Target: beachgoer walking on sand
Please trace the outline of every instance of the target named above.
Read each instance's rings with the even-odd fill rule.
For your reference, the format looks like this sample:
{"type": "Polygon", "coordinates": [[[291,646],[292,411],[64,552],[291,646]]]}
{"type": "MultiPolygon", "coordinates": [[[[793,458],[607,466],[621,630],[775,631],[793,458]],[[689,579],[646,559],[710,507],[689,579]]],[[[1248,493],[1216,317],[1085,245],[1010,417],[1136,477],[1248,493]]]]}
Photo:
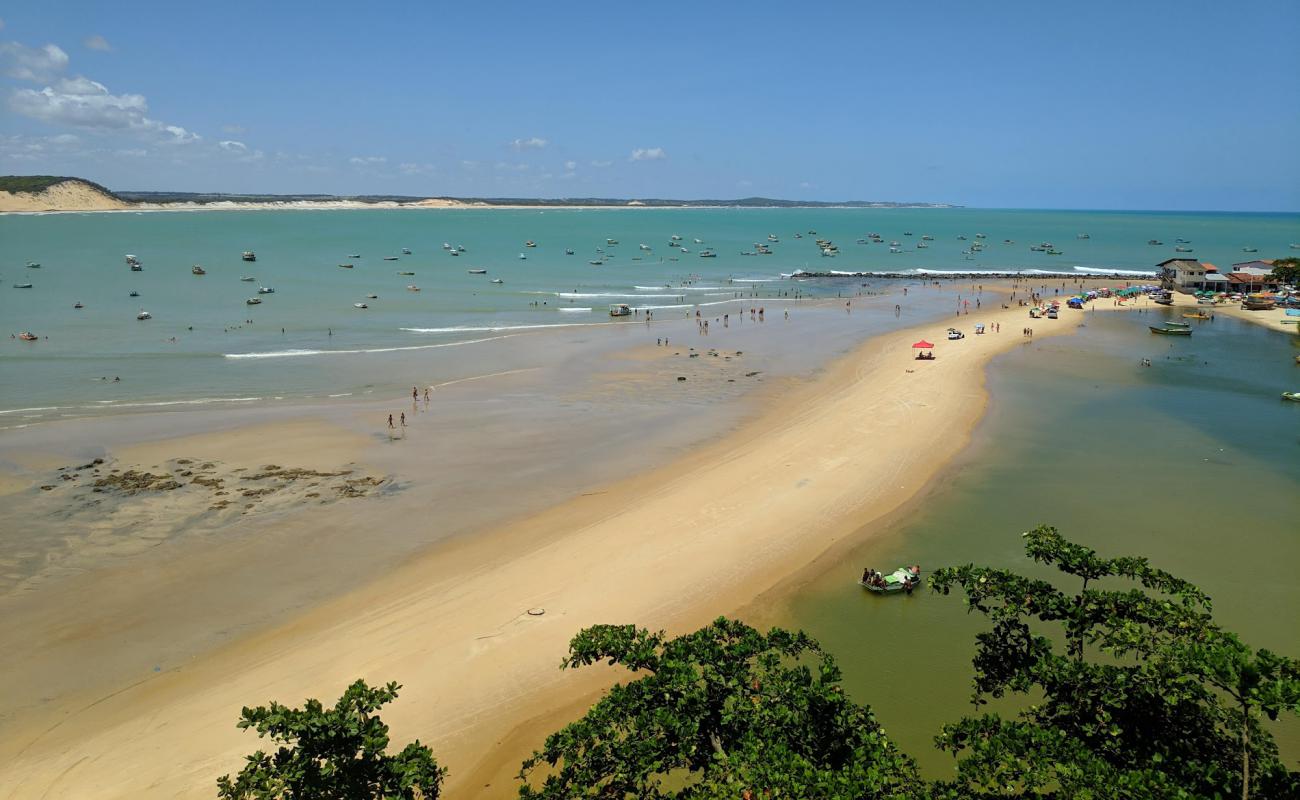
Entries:
{"type": "Polygon", "coordinates": [[[388,427],[391,431],[394,427],[394,421],[391,412],[388,416],[388,427]]]}
{"type": "Polygon", "coordinates": [[[413,386],[412,393],[413,401],[418,401],[419,397],[418,388],[413,386]]]}
{"type": "Polygon", "coordinates": [[[427,387],[425,387],[424,392],[424,399],[427,405],[430,399],[430,389],[427,387]]]}
{"type": "Polygon", "coordinates": [[[400,423],[402,427],[406,427],[406,421],[404,412],[402,412],[400,416],[400,423]]]}

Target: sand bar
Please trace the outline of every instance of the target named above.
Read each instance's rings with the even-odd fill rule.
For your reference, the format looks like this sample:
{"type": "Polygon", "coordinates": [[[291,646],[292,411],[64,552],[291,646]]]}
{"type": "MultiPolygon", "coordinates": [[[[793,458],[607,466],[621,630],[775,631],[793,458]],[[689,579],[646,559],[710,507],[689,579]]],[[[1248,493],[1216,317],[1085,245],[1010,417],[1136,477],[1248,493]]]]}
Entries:
{"type": "MultiPolygon", "coordinates": [[[[235,642],[207,657],[105,697],[68,697],[40,717],[15,724],[0,737],[0,782],[6,797],[209,797],[216,776],[234,770],[257,743],[233,727],[240,706],[274,699],[294,703],[309,695],[328,699],[354,678],[401,681],[406,689],[386,716],[399,742],[419,737],[450,767],[454,797],[481,793],[486,776],[495,781],[488,794],[512,794],[512,786],[494,776],[510,772],[552,722],[599,687],[604,675],[560,672],[556,667],[570,636],[586,624],[623,621],[682,630],[744,605],[856,530],[905,503],[966,441],[984,406],[983,369],[990,356],[1025,342],[1026,309],[1015,308],[957,320],[969,337],[949,344],[942,322],[874,338],[806,385],[796,387],[734,433],[662,469],[613,484],[484,535],[448,542],[379,581],[311,610],[287,625],[235,642]],[[915,362],[911,343],[922,336],[936,343],[937,361],[915,362]],[[1001,324],[1003,332],[973,336],[974,320],[1001,324]],[[528,608],[545,608],[545,616],[528,616],[528,608]]],[[[1033,320],[1036,337],[1071,331],[1091,312],[1066,312],[1059,321],[1033,320]]],[[[376,525],[410,522],[374,519],[376,525]]]]}

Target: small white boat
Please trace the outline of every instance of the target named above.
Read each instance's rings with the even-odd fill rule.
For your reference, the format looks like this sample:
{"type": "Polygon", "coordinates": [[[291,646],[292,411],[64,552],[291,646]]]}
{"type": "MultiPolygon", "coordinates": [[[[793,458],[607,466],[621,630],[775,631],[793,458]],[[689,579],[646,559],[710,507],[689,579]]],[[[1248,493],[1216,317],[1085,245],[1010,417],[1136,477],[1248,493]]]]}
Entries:
{"type": "Polygon", "coordinates": [[[521,260],[526,260],[527,258],[526,254],[522,253],[518,253],[518,258],[521,260]]]}
{"type": "Polygon", "coordinates": [[[256,262],[256,256],[253,251],[244,251],[241,256],[241,260],[248,262],[256,262]]]}
{"type": "Polygon", "coordinates": [[[359,309],[368,309],[368,304],[361,302],[353,303],[353,307],[359,309]]]}
{"type": "Polygon", "coordinates": [[[566,249],[565,252],[566,255],[574,255],[575,251],[572,249],[566,249]]]}
{"type": "Polygon", "coordinates": [[[76,309],[80,309],[84,308],[83,304],[79,301],[75,303],[74,304],[73,308],[76,309]]]}
{"type": "Polygon", "coordinates": [[[129,293],[129,297],[137,297],[139,296],[139,292],[134,290],[129,293]]]}
{"type": "Polygon", "coordinates": [[[192,274],[199,276],[206,275],[206,270],[202,266],[198,265],[194,265],[191,270],[192,274]]]}
{"type": "Polygon", "coordinates": [[[253,276],[241,276],[240,280],[243,282],[255,282],[257,277],[253,276]]]}
{"type": "Polygon", "coordinates": [[[410,255],[412,251],[408,248],[402,248],[401,252],[405,255],[410,255]]]}
{"type": "Polygon", "coordinates": [[[378,299],[378,295],[371,293],[373,294],[368,294],[366,297],[369,299],[378,299]]]}
{"type": "Polygon", "coordinates": [[[493,278],[490,282],[494,284],[502,284],[504,283],[503,279],[497,278],[493,278]]]}
{"type": "Polygon", "coordinates": [[[619,243],[617,239],[607,238],[606,243],[608,245],[616,245],[619,243]]]}
{"type": "Polygon", "coordinates": [[[466,270],[470,274],[486,274],[488,269],[483,269],[472,269],[466,270]]]}
{"type": "Polygon", "coordinates": [[[33,284],[29,283],[15,283],[12,288],[21,289],[29,289],[33,287],[33,284]]]}
{"type": "Polygon", "coordinates": [[[421,291],[419,287],[413,284],[406,287],[407,291],[417,292],[421,291]]]}
{"type": "Polygon", "coordinates": [[[448,242],[444,242],[443,244],[442,242],[442,249],[450,251],[452,247],[448,242]]]}
{"type": "Polygon", "coordinates": [[[258,288],[258,294],[270,294],[275,293],[275,288],[263,286],[258,288]]]}
{"type": "Polygon", "coordinates": [[[261,298],[257,297],[251,297],[246,300],[246,304],[251,306],[254,305],[258,305],[262,303],[261,298]]]}
{"type": "Polygon", "coordinates": [[[27,262],[25,266],[30,269],[37,269],[41,268],[41,264],[36,262],[27,262]]]}
{"type": "Polygon", "coordinates": [[[399,260],[399,257],[395,256],[391,256],[387,257],[384,257],[383,260],[388,261],[395,261],[399,260]]]}
{"type": "Polygon", "coordinates": [[[152,318],[152,316],[148,311],[141,310],[136,317],[137,320],[148,320],[152,318]]]}
{"type": "Polygon", "coordinates": [[[529,240],[525,242],[525,247],[530,248],[534,248],[537,246],[534,240],[529,240]]]}

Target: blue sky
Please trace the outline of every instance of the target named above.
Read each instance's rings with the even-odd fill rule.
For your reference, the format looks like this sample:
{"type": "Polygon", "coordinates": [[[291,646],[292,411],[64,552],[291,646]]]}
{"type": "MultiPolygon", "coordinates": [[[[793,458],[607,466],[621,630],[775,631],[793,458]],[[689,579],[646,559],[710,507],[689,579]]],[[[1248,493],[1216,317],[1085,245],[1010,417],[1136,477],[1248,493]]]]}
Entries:
{"type": "Polygon", "coordinates": [[[124,190],[570,197],[574,196],[911,200],[997,207],[1300,210],[1300,73],[1291,54],[1300,35],[1300,2],[1053,2],[637,3],[77,2],[43,0],[0,7],[0,172],[75,174],[124,190]]]}

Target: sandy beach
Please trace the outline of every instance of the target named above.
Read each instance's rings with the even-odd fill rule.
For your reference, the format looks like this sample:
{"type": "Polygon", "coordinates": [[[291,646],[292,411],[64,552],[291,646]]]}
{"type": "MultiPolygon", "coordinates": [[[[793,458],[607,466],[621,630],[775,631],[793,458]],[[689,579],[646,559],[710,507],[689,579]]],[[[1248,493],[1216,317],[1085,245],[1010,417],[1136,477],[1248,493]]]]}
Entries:
{"type": "MultiPolygon", "coordinates": [[[[883,517],[912,497],[965,443],[984,406],[983,369],[993,355],[1051,335],[1072,332],[1091,312],[1066,311],[1058,321],[1034,320],[1034,339],[1022,335],[1026,310],[1014,308],[953,320],[968,337],[949,344],[942,322],[877,336],[809,381],[785,384],[736,430],[661,467],[588,490],[541,513],[529,514],[485,533],[444,542],[358,589],[305,610],[289,622],[244,637],[190,662],[109,692],[95,685],[54,697],[3,722],[0,777],[6,797],[203,797],[257,745],[233,726],[240,707],[273,699],[295,703],[308,696],[329,698],[355,678],[403,683],[402,697],[385,714],[399,742],[420,738],[448,765],[451,796],[512,794],[511,776],[523,756],[599,690],[610,675],[562,672],[556,668],[572,634],[588,624],[624,621],[681,631],[742,607],[872,520],[883,517]],[[922,337],[936,343],[936,361],[916,362],[911,344],[922,337]],[[1003,330],[976,337],[970,329],[975,319],[1003,330]]],[[[365,459],[365,448],[342,439],[334,451],[310,456],[316,436],[306,434],[276,443],[276,463],[326,470],[365,459]]],[[[352,511],[313,511],[338,517],[337,524],[378,529],[412,522],[371,503],[352,511]]],[[[159,443],[139,459],[175,457],[175,446],[159,443]]],[[[309,580],[310,564],[298,563],[287,572],[309,580]]],[[[60,637],[77,637],[76,626],[63,626],[60,637]]],[[[24,621],[38,628],[50,619],[24,621]]]]}
{"type": "Polygon", "coordinates": [[[1276,331],[1294,334],[1298,332],[1296,323],[1300,322],[1300,318],[1287,316],[1284,307],[1261,311],[1243,309],[1239,303],[1230,303],[1211,306],[1198,305],[1195,297],[1183,294],[1174,294],[1174,306],[1182,308],[1193,308],[1217,315],[1222,314],[1263,326],[1276,331]]]}

